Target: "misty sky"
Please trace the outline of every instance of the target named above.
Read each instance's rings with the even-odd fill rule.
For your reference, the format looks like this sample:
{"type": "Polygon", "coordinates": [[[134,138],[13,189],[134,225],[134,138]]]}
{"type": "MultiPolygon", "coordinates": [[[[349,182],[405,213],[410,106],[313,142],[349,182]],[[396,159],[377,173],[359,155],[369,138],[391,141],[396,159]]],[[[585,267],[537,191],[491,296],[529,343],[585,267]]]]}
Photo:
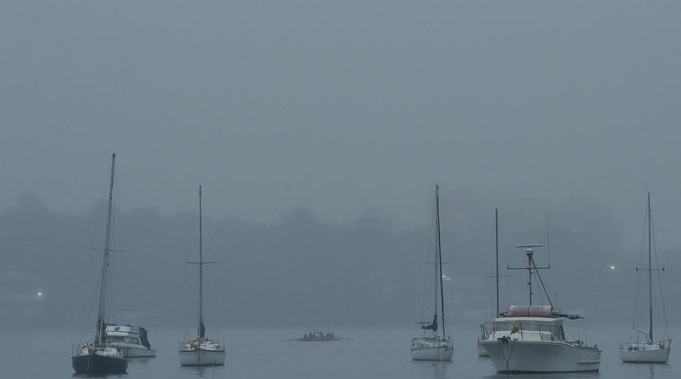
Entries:
{"type": "Polygon", "coordinates": [[[58,212],[85,212],[106,195],[110,153],[118,152],[117,189],[124,208],[157,208],[166,213],[179,209],[194,209],[196,187],[201,182],[211,193],[205,213],[261,222],[276,220],[293,207],[309,208],[325,220],[340,222],[355,218],[367,209],[382,209],[399,225],[412,226],[426,221],[435,180],[446,190],[467,190],[492,199],[515,194],[561,202],[578,197],[610,208],[638,243],[644,219],[644,188],[652,189],[660,245],[681,246],[681,235],[674,230],[681,214],[681,147],[681,1],[596,1],[313,0],[213,1],[44,1],[3,0],[0,11],[0,208],[14,205],[22,194],[34,194],[58,212]]]}

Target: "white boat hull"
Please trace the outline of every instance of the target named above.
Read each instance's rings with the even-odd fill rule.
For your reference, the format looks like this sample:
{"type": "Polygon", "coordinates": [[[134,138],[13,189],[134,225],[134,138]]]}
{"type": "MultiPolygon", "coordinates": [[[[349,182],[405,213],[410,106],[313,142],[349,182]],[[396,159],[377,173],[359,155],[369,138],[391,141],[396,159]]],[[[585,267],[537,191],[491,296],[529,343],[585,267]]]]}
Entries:
{"type": "Polygon", "coordinates": [[[203,350],[187,350],[179,351],[179,362],[181,366],[219,366],[224,365],[226,356],[225,351],[203,350]]]}
{"type": "Polygon", "coordinates": [[[483,346],[480,340],[478,340],[477,343],[477,351],[478,357],[489,357],[489,355],[483,346]]]}
{"type": "Polygon", "coordinates": [[[497,372],[535,372],[540,373],[559,372],[599,371],[601,351],[593,347],[577,346],[561,341],[534,341],[512,340],[503,343],[499,341],[489,340],[481,343],[493,361],[497,372]]]}
{"type": "Polygon", "coordinates": [[[625,363],[667,363],[670,351],[670,347],[661,348],[656,344],[651,345],[645,345],[646,349],[632,350],[624,348],[620,348],[619,355],[620,359],[625,363]]]}
{"type": "Polygon", "coordinates": [[[147,348],[143,346],[131,344],[119,343],[112,343],[109,345],[119,348],[123,354],[124,358],[135,358],[152,357],[156,357],[156,350],[147,348]]]}
{"type": "Polygon", "coordinates": [[[445,346],[435,347],[416,349],[417,350],[412,349],[412,359],[419,361],[451,361],[453,354],[453,349],[445,346]]]}

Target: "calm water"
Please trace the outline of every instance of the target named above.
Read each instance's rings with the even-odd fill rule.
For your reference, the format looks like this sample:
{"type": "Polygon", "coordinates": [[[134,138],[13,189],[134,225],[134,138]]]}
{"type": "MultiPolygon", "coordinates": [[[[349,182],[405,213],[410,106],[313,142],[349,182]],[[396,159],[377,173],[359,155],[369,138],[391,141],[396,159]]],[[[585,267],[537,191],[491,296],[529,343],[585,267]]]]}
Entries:
{"type": "MultiPolygon", "coordinates": [[[[476,351],[477,324],[452,326],[451,331],[456,341],[454,360],[450,363],[417,363],[411,361],[409,353],[410,340],[417,332],[413,329],[335,329],[336,335],[354,338],[358,341],[315,343],[287,342],[283,340],[299,337],[306,330],[223,330],[221,337],[226,341],[227,359],[224,367],[198,369],[179,367],[176,354],[178,341],[185,335],[182,330],[158,330],[151,328],[150,340],[158,352],[156,359],[130,361],[128,374],[119,376],[131,379],[169,378],[272,378],[283,379],[316,378],[334,379],[383,378],[501,378],[510,376],[497,374],[488,358],[477,358],[476,351]]],[[[77,343],[82,331],[25,330],[1,329],[0,334],[0,356],[3,362],[1,378],[52,379],[73,378],[70,360],[72,344],[77,343]]],[[[660,379],[681,377],[681,345],[673,345],[669,365],[621,364],[617,356],[618,342],[626,327],[586,325],[590,343],[598,343],[604,353],[600,373],[540,375],[529,375],[533,379],[546,377],[560,379],[567,378],[660,379]]],[[[527,375],[509,375],[514,379],[527,378],[527,375]]],[[[678,328],[672,328],[671,333],[678,336],[678,328]]]]}

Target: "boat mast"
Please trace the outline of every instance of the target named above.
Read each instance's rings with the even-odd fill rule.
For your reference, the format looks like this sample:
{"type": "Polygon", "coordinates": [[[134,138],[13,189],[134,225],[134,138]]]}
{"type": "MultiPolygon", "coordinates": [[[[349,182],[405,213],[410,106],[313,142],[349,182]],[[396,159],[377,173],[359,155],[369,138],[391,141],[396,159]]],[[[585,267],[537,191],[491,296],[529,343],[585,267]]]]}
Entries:
{"type": "Polygon", "coordinates": [[[499,311],[499,255],[499,251],[498,228],[498,209],[495,209],[495,236],[496,268],[496,311],[495,318],[499,316],[500,312],[499,311]]]}
{"type": "Polygon", "coordinates": [[[202,187],[203,186],[199,185],[199,264],[199,316],[198,335],[201,340],[205,336],[205,332],[203,309],[203,270],[202,247],[202,187]]]}
{"type": "Polygon", "coordinates": [[[107,277],[109,262],[109,256],[110,252],[109,248],[112,224],[112,209],[113,187],[114,180],[115,158],[115,152],[112,157],[108,204],[107,221],[105,235],[103,264],[102,268],[99,300],[97,322],[96,329],[95,342],[95,346],[104,344],[104,338],[106,325],[105,320],[106,288],[107,286],[107,277]]]}
{"type": "Polygon", "coordinates": [[[648,255],[649,297],[649,318],[650,316],[649,325],[649,343],[653,343],[653,315],[652,292],[652,260],[651,256],[652,234],[651,204],[650,196],[650,192],[648,192],[647,200],[648,212],[648,255]]]}
{"type": "MultiPolygon", "coordinates": [[[[441,239],[440,224],[439,199],[439,187],[436,182],[436,215],[438,251],[438,259],[437,268],[439,268],[439,283],[441,307],[442,322],[442,332],[443,338],[445,335],[445,318],[444,305],[443,284],[442,261],[441,239]]],[[[437,311],[437,304],[436,306],[436,313],[437,311]]]]}
{"type": "Polygon", "coordinates": [[[215,261],[203,261],[202,244],[202,186],[199,184],[199,260],[195,262],[193,261],[187,261],[186,264],[195,264],[199,266],[199,303],[198,326],[198,340],[203,341],[205,334],[204,314],[203,285],[203,266],[211,263],[215,263],[215,261]]]}

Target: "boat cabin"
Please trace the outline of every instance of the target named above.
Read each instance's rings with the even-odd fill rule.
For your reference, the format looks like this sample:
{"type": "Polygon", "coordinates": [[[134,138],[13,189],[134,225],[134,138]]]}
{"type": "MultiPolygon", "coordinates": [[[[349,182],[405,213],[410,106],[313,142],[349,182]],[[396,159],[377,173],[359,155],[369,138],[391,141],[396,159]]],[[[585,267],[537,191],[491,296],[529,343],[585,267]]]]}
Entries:
{"type": "Polygon", "coordinates": [[[485,325],[492,330],[487,330],[487,339],[492,340],[504,339],[515,340],[544,341],[565,341],[566,338],[563,326],[564,319],[575,319],[580,317],[578,316],[558,313],[555,308],[548,306],[523,306],[511,305],[509,310],[501,314],[501,317],[495,319],[491,326],[485,325]]]}
{"type": "Polygon", "coordinates": [[[151,346],[147,338],[146,331],[144,328],[128,325],[107,325],[105,330],[106,340],[107,343],[121,343],[135,345],[141,345],[150,348],[151,346]]]}
{"type": "Polygon", "coordinates": [[[509,338],[513,340],[548,340],[552,341],[556,340],[560,341],[565,340],[565,335],[561,318],[518,317],[511,318],[503,317],[494,320],[491,333],[489,335],[489,339],[509,338]]]}

